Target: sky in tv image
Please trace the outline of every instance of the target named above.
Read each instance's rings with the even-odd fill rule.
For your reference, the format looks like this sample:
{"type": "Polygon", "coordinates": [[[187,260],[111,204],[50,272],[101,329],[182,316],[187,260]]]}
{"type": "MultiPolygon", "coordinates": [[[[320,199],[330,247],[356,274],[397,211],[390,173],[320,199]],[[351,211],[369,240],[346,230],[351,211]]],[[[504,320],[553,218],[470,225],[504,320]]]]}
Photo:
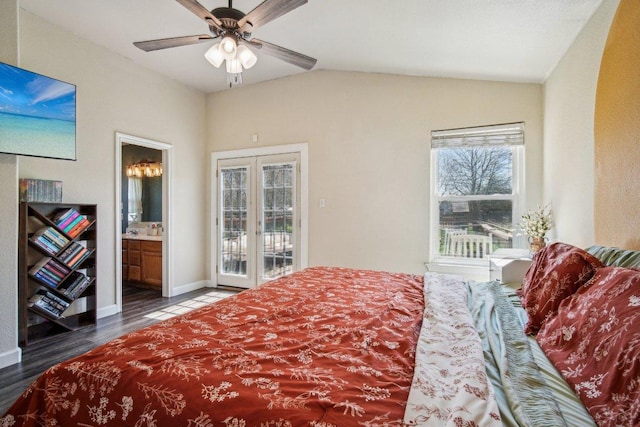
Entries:
{"type": "Polygon", "coordinates": [[[5,64],[0,63],[0,152],[63,159],[75,160],[76,102],[76,89],[75,85],[5,64]]]}

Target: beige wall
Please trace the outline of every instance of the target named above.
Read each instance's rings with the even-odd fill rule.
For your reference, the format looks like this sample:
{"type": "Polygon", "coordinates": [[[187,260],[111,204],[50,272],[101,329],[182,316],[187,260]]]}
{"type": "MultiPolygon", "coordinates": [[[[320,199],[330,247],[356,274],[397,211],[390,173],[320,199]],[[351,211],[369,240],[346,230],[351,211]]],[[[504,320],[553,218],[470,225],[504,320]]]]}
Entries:
{"type": "Polygon", "coordinates": [[[611,26],[601,64],[597,90],[595,120],[595,165],[596,181],[595,202],[596,238],[598,243],[630,249],[640,249],[640,37],[640,2],[636,0],[622,0],[611,26]]]}
{"type": "Polygon", "coordinates": [[[544,84],[544,201],[551,204],[554,215],[554,226],[550,234],[552,240],[558,240],[584,247],[595,243],[594,230],[594,139],[593,133],[595,96],[600,62],[608,30],[619,0],[604,0],[601,5],[544,84]]]}
{"type": "MultiPolygon", "coordinates": [[[[18,206],[17,202],[18,192],[18,163],[17,156],[0,154],[0,278],[0,289],[2,293],[0,300],[0,325],[3,325],[0,334],[0,368],[20,361],[21,353],[17,345],[17,264],[18,206]]],[[[18,66],[19,60],[19,52],[18,45],[19,41],[18,0],[6,0],[0,2],[0,61],[18,66]]]]}
{"type": "Polygon", "coordinates": [[[533,206],[541,200],[542,122],[542,86],[534,84],[517,84],[328,71],[316,71],[292,77],[244,87],[209,95],[207,99],[207,139],[209,152],[257,147],[250,141],[253,133],[259,134],[259,146],[305,142],[309,143],[309,265],[333,265],[421,273],[429,256],[429,131],[438,129],[520,121],[526,121],[527,189],[529,204],[533,206]],[[319,208],[319,198],[326,198],[326,208],[319,208]]]}
{"type": "MultiPolygon", "coordinates": [[[[115,132],[117,131],[172,144],[174,157],[173,216],[176,229],[174,235],[174,284],[178,286],[206,280],[205,257],[207,242],[203,237],[206,216],[206,169],[209,161],[202,156],[205,151],[204,123],[205,95],[138,66],[130,61],[58,28],[31,14],[20,11],[20,43],[21,67],[73,83],[77,85],[77,158],[76,162],[23,157],[19,159],[19,177],[63,180],[63,201],[98,204],[98,310],[112,310],[115,304],[115,211],[115,132]]],[[[9,295],[16,287],[15,280],[0,281],[3,295],[9,295]]],[[[8,335],[7,328],[1,328],[0,339],[8,335]]],[[[11,249],[15,263],[16,244],[11,249]]],[[[16,319],[3,324],[16,325],[16,319]]],[[[17,221],[17,214],[7,220],[17,221]]],[[[4,171],[4,166],[0,164],[0,173],[4,171]]]]}

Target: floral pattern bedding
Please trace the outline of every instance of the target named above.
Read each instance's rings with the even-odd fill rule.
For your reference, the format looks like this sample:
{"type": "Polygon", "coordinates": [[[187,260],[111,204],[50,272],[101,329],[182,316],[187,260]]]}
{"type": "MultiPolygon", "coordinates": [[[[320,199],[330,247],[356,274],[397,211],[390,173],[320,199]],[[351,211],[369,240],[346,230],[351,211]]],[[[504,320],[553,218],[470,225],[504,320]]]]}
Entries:
{"type": "Polygon", "coordinates": [[[0,420],[0,426],[95,426],[108,425],[146,427],[174,426],[197,427],[298,427],[401,426],[413,371],[414,355],[424,307],[421,276],[335,268],[310,268],[194,311],[116,339],[81,356],[50,368],[32,384],[0,420]]]}
{"type": "Polygon", "coordinates": [[[455,425],[474,426],[500,424],[490,385],[483,375],[481,347],[465,307],[466,290],[445,282],[423,284],[423,276],[349,269],[320,267],[307,269],[192,312],[118,338],[83,355],[50,368],[38,378],[0,420],[0,426],[96,426],[109,425],[143,427],[179,426],[192,427],[373,427],[455,425]],[[417,341],[418,363],[414,380],[417,341]]]}
{"type": "Polygon", "coordinates": [[[537,336],[538,341],[547,356],[554,364],[584,403],[599,427],[640,426],[640,329],[640,270],[617,267],[605,267],[598,270],[591,280],[560,305],[557,316],[546,322],[537,336]]]}
{"type": "Polygon", "coordinates": [[[405,424],[412,426],[464,426],[468,427],[485,426],[502,426],[499,409],[494,395],[494,391],[486,372],[482,345],[475,328],[473,319],[467,307],[467,288],[464,282],[452,276],[430,273],[426,273],[424,287],[425,309],[417,351],[414,376],[405,414],[405,424]]]}

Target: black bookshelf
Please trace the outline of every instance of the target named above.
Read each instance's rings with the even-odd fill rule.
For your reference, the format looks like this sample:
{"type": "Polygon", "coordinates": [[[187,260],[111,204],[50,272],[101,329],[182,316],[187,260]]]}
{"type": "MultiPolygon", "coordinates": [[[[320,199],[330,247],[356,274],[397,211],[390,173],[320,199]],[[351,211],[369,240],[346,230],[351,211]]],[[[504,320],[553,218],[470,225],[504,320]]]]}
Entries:
{"type": "Polygon", "coordinates": [[[19,344],[23,347],[46,338],[96,324],[96,293],[97,279],[96,275],[97,243],[97,205],[91,204],[20,202],[19,222],[18,273],[19,344]]]}

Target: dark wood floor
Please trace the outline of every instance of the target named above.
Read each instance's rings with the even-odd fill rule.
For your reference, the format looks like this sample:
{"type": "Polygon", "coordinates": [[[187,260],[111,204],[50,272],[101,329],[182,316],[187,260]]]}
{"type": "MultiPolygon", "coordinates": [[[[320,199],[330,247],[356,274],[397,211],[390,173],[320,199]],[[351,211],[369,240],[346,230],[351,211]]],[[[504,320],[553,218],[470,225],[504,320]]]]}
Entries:
{"type": "Polygon", "coordinates": [[[123,287],[123,313],[99,319],[95,327],[89,327],[30,345],[23,349],[21,363],[0,369],[0,416],[4,413],[23,391],[46,369],[60,362],[83,353],[114,338],[203,305],[217,301],[235,293],[235,291],[205,288],[170,298],[162,298],[157,291],[128,287],[123,287]]]}

